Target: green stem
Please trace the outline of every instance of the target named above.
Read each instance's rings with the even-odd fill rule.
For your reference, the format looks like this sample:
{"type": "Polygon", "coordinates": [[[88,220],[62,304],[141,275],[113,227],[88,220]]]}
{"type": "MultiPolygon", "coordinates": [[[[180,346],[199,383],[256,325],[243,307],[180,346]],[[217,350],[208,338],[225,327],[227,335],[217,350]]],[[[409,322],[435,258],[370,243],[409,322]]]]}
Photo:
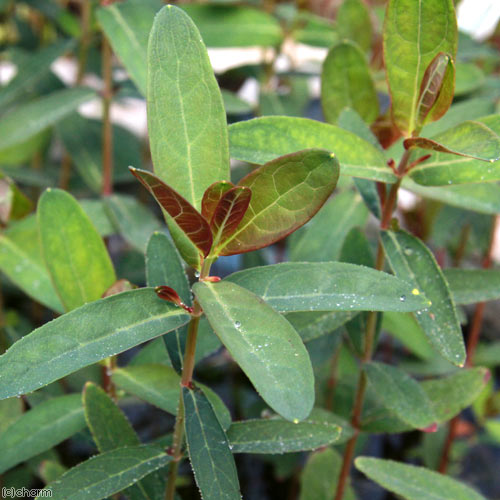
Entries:
{"type": "MultiPolygon", "coordinates": [[[[354,429],[354,433],[347,444],[344,452],[343,461],[338,482],[337,489],[334,500],[342,500],[347,483],[347,481],[354,456],[355,448],[360,431],[361,418],[367,384],[366,376],[361,365],[354,405],[352,412],[351,425],[354,429]]],[[[384,204],[382,216],[379,229],[384,230],[389,228],[393,212],[396,205],[398,191],[404,174],[408,165],[409,156],[410,156],[408,149],[403,155],[398,166],[397,171],[400,177],[397,182],[392,185],[386,201],[384,204]]],[[[373,353],[377,319],[377,312],[371,311],[368,315],[366,326],[364,351],[361,360],[362,365],[370,361],[373,353]]],[[[385,257],[383,247],[379,238],[375,269],[380,271],[383,270],[385,257]]]]}
{"type": "Polygon", "coordinates": [[[113,155],[113,143],[112,126],[110,116],[110,111],[112,96],[112,53],[110,45],[106,37],[103,35],[102,46],[102,70],[104,82],[103,99],[102,98],[103,109],[102,150],[102,163],[103,167],[102,188],[102,195],[107,196],[112,194],[113,155]]]}
{"type": "MultiPolygon", "coordinates": [[[[165,500],[174,500],[175,490],[175,484],[177,476],[179,463],[183,455],[182,447],[184,435],[184,426],[185,414],[182,393],[182,387],[191,387],[195,361],[196,343],[199,323],[202,312],[199,302],[195,299],[193,303],[193,311],[191,319],[189,323],[180,384],[181,389],[173,436],[173,443],[170,452],[174,460],[170,463],[165,494],[165,500]]],[[[209,276],[211,264],[213,263],[213,259],[207,258],[203,263],[201,270],[199,279],[202,280],[209,276]]]]}

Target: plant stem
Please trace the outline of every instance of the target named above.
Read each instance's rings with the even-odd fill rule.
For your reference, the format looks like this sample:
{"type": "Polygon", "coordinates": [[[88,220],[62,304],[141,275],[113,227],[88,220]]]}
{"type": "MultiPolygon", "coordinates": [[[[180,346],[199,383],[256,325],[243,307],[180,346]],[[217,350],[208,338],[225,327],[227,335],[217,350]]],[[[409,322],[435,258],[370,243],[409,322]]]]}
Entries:
{"type": "Polygon", "coordinates": [[[104,86],[102,99],[103,111],[102,122],[103,120],[102,139],[102,166],[103,170],[102,185],[102,196],[109,196],[112,192],[113,158],[113,141],[112,126],[110,118],[110,109],[113,89],[112,86],[112,53],[110,45],[106,37],[103,35],[102,46],[102,71],[104,82],[104,86]]]}
{"type": "MultiPolygon", "coordinates": [[[[481,302],[476,305],[473,317],[470,326],[467,344],[467,352],[466,367],[473,367],[473,362],[482,327],[485,306],[486,302],[481,302]]],[[[449,463],[451,449],[457,435],[459,419],[459,414],[450,420],[448,434],[442,452],[441,459],[438,468],[439,473],[446,473],[449,463]]],[[[482,263],[482,269],[489,269],[492,265],[492,259],[494,244],[496,237],[496,232],[498,229],[499,216],[494,216],[492,222],[490,232],[488,248],[482,263]]]]}
{"type": "MultiPolygon", "coordinates": [[[[184,427],[185,413],[182,395],[182,387],[191,387],[195,361],[196,343],[199,323],[202,312],[201,306],[196,298],[193,302],[193,311],[191,319],[188,326],[188,330],[181,377],[179,402],[174,429],[172,446],[169,452],[174,460],[170,463],[166,488],[165,493],[165,500],[173,500],[175,493],[175,485],[179,463],[183,455],[182,447],[184,435],[184,427]]],[[[210,268],[213,260],[208,258],[203,263],[200,274],[200,281],[209,276],[210,268]]]]}
{"type": "MultiPolygon", "coordinates": [[[[355,448],[360,431],[360,427],[362,411],[367,384],[366,376],[361,366],[351,419],[351,425],[354,430],[354,434],[347,443],[344,453],[342,466],[339,476],[336,494],[333,500],[342,500],[345,490],[349,473],[354,456],[355,448]]],[[[394,209],[396,205],[398,191],[409,160],[409,151],[407,150],[403,155],[399,163],[397,171],[400,177],[391,187],[388,197],[384,205],[379,229],[384,230],[389,227],[394,209]]],[[[361,360],[362,365],[370,361],[374,348],[374,341],[376,332],[377,312],[372,311],[368,314],[366,326],[364,351],[361,360]]],[[[383,248],[380,238],[379,240],[377,250],[375,269],[380,271],[383,269],[385,257],[383,248]]]]}

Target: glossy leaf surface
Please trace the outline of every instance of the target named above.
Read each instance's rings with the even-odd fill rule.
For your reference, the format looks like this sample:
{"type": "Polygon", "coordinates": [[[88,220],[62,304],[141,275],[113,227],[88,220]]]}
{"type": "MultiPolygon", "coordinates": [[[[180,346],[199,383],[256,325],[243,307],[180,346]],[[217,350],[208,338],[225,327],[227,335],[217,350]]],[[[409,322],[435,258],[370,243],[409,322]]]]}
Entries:
{"type": "Polygon", "coordinates": [[[487,270],[481,269],[468,269],[451,268],[442,270],[448,283],[455,303],[464,305],[493,300],[500,299],[500,270],[492,269],[487,270]]]}
{"type": "Polygon", "coordinates": [[[175,6],[167,5],[155,17],[149,40],[148,53],[148,84],[147,91],[148,125],[152,158],[156,174],[197,209],[201,209],[201,202],[205,189],[216,181],[229,179],[229,161],[226,117],[220,92],[204,45],[197,28],[185,12],[175,6]]]}
{"type": "Polygon", "coordinates": [[[339,165],[337,159],[328,152],[320,150],[305,150],[278,158],[251,172],[239,182],[239,186],[250,188],[252,194],[248,208],[237,228],[220,247],[219,254],[230,255],[250,251],[267,246],[283,238],[303,225],[314,216],[328,198],[336,186],[339,174],[339,165]]]}
{"type": "Polygon", "coordinates": [[[183,387],[182,394],[185,410],[185,429],[187,445],[191,464],[197,485],[204,500],[239,500],[241,496],[235,462],[230,449],[227,437],[219,422],[212,406],[206,397],[200,389],[190,389],[183,387]]]}
{"type": "Polygon", "coordinates": [[[306,418],[310,412],[314,401],[313,376],[310,359],[300,338],[293,328],[285,319],[262,300],[250,292],[232,283],[224,281],[216,284],[200,282],[194,285],[193,290],[201,305],[212,327],[225,346],[252,382],[263,399],[277,412],[289,420],[306,418]],[[295,380],[293,386],[289,384],[290,376],[295,380]]]}
{"type": "Polygon", "coordinates": [[[131,168],[131,171],[150,192],[159,204],[172,218],[176,224],[199,250],[203,256],[207,256],[212,246],[212,234],[208,223],[194,207],[184,198],[172,188],[166,184],[158,177],[146,171],[131,168]]]}
{"type": "Polygon", "coordinates": [[[320,148],[334,152],[340,163],[343,174],[391,183],[396,181],[395,175],[386,164],[383,154],[376,148],[356,135],[339,127],[303,118],[283,117],[271,117],[258,118],[233,124],[229,126],[230,151],[233,158],[252,163],[263,164],[279,156],[292,153],[307,148],[320,148]]]}
{"type": "Polygon", "coordinates": [[[432,345],[442,356],[453,364],[461,366],[465,361],[465,349],[461,330],[457,317],[450,291],[442,272],[429,249],[418,239],[403,231],[384,231],[381,237],[386,254],[391,267],[397,276],[422,291],[431,303],[426,309],[416,312],[416,319],[422,327],[432,345]]]}
{"type": "Polygon", "coordinates": [[[424,429],[432,425],[435,421],[435,417],[431,403],[424,391],[416,381],[399,368],[382,363],[374,362],[370,362],[363,367],[371,386],[383,402],[384,406],[391,410],[399,418],[416,428],[424,429]]]}
{"type": "Polygon", "coordinates": [[[277,418],[259,419],[235,422],[231,426],[228,431],[228,438],[231,444],[232,453],[252,453],[275,454],[312,450],[334,443],[340,435],[340,427],[324,422],[317,423],[309,420],[296,423],[277,418]]]}
{"type": "Polygon", "coordinates": [[[0,444],[2,451],[0,458],[0,472],[2,473],[14,466],[57,445],[85,427],[85,419],[79,394],[73,394],[50,399],[41,403],[26,412],[0,434],[0,444]]]}
{"type": "Polygon", "coordinates": [[[345,41],[333,47],[329,52],[323,64],[321,79],[321,98],[323,113],[329,123],[335,124],[343,108],[353,108],[366,122],[371,123],[379,115],[379,105],[375,88],[365,56],[355,44],[345,41]]]}
{"type": "Polygon", "coordinates": [[[177,328],[188,322],[189,316],[181,309],[158,298],[153,289],[141,289],[119,294],[87,304],[40,327],[14,344],[7,352],[0,357],[0,399],[30,392],[79,369],[177,328]]]}
{"type": "Polygon", "coordinates": [[[392,103],[392,114],[394,122],[404,135],[409,136],[417,128],[418,114],[418,106],[421,84],[427,68],[439,52],[448,53],[454,59],[457,48],[457,25],[453,0],[391,0],[388,5],[386,13],[384,29],[384,57],[387,69],[387,75],[392,103]]]}
{"type": "Polygon", "coordinates": [[[3,116],[0,125],[0,152],[10,147],[20,144],[58,121],[68,115],[75,110],[82,104],[90,100],[96,96],[95,91],[82,88],[74,88],[55,91],[46,96],[40,97],[26,104],[22,104],[3,116]]]}
{"type": "Polygon", "coordinates": [[[114,269],[106,248],[102,239],[88,217],[75,199],[67,192],[57,189],[49,189],[43,194],[38,203],[37,214],[41,246],[45,262],[57,291],[66,310],[71,310],[98,299],[116,280],[114,269]]]}
{"type": "MultiPolygon", "coordinates": [[[[433,140],[444,145],[449,149],[482,158],[484,161],[449,154],[445,152],[432,152],[429,159],[413,168],[409,175],[417,183],[428,186],[437,186],[453,184],[475,183],[500,180],[500,162],[495,160],[499,158],[500,115],[492,115],[487,117],[478,119],[471,122],[465,122],[435,136],[433,140]]],[[[422,156],[426,151],[417,150],[411,154],[412,159],[422,156]]]]}
{"type": "Polygon", "coordinates": [[[424,498],[430,500],[486,500],[481,495],[465,485],[451,478],[425,468],[404,464],[390,460],[364,457],[360,457],[355,460],[356,468],[360,470],[371,479],[381,485],[386,489],[399,495],[408,500],[420,500],[424,498]]]}
{"type": "Polygon", "coordinates": [[[167,464],[172,458],[162,450],[153,446],[141,445],[117,449],[95,456],[71,469],[45,489],[43,494],[36,498],[47,498],[50,491],[50,498],[57,500],[82,500],[87,499],[100,500],[119,492],[132,485],[145,476],[167,464]]]}
{"type": "Polygon", "coordinates": [[[420,293],[416,294],[411,286],[391,275],[362,266],[338,262],[308,263],[290,262],[247,269],[233,274],[225,279],[243,287],[265,300],[272,307],[279,312],[308,311],[388,310],[399,311],[412,311],[426,307],[427,302],[420,293]]]}
{"type": "Polygon", "coordinates": [[[244,217],[251,201],[252,191],[246,187],[236,186],[223,194],[216,207],[210,223],[210,227],[214,238],[214,247],[221,245],[233,234],[244,217]]]}

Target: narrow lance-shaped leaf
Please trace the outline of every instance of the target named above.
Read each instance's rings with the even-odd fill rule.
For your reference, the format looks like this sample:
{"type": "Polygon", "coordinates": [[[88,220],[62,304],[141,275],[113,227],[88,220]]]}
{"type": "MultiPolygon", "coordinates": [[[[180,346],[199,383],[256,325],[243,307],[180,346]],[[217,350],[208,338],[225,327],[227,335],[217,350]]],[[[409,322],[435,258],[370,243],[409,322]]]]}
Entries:
{"type": "Polygon", "coordinates": [[[85,427],[85,421],[82,404],[79,395],[73,394],[50,399],[41,403],[23,414],[0,435],[0,444],[2,451],[0,458],[0,474],[14,466],[57,445],[85,427]]]}
{"type": "MultiPolygon", "coordinates": [[[[171,241],[165,234],[159,233],[154,233],[148,242],[146,254],[146,273],[148,286],[157,287],[157,286],[168,285],[176,290],[182,300],[187,306],[191,306],[191,294],[188,279],[185,273],[181,259],[175,247],[171,241]]],[[[183,365],[184,349],[187,333],[187,326],[184,326],[167,335],[162,337],[168,352],[172,365],[176,371],[180,373],[183,365]]]]}
{"type": "Polygon", "coordinates": [[[173,459],[164,450],[151,446],[141,445],[117,449],[95,456],[71,469],[41,492],[37,499],[48,498],[55,500],[66,500],[70,498],[74,500],[101,500],[113,495],[134,484],[143,477],[164,466],[173,459]]]}
{"type": "Polygon", "coordinates": [[[239,122],[229,126],[231,157],[252,163],[263,164],[283,155],[289,154],[307,148],[318,148],[334,151],[342,167],[342,174],[385,182],[392,183],[398,179],[387,165],[383,153],[376,147],[349,131],[339,127],[304,118],[270,116],[239,122]]]}
{"type": "Polygon", "coordinates": [[[452,363],[461,366],[465,363],[465,349],[461,330],[448,286],[442,272],[429,249],[418,239],[403,231],[384,231],[381,236],[384,248],[391,267],[399,278],[412,284],[424,293],[430,303],[427,308],[416,313],[416,319],[422,327],[434,348],[446,359],[452,363]]]}
{"type": "Polygon", "coordinates": [[[65,191],[49,188],[40,198],[37,211],[41,248],[45,261],[55,287],[66,310],[71,310],[100,298],[103,294],[116,280],[114,269],[109,255],[102,239],[88,217],[75,199],[65,191]]]}
{"type": "Polygon", "coordinates": [[[500,159],[500,138],[498,134],[480,122],[472,121],[466,121],[441,134],[438,138],[432,139],[421,137],[408,138],[403,142],[405,149],[418,148],[445,153],[492,162],[500,159]]]}
{"type": "Polygon", "coordinates": [[[384,42],[384,58],[387,70],[387,75],[391,97],[393,121],[403,134],[409,137],[418,128],[420,91],[425,73],[429,65],[440,52],[445,53],[455,58],[457,46],[457,24],[453,0],[390,0],[386,12],[383,38],[384,42]]]}
{"type": "Polygon", "coordinates": [[[483,496],[467,486],[449,477],[424,468],[400,463],[395,461],[364,457],[360,457],[355,460],[355,467],[386,489],[400,495],[407,500],[420,500],[424,499],[441,500],[486,500],[483,496]]]}
{"type": "Polygon", "coordinates": [[[261,297],[276,310],[281,312],[306,311],[378,310],[413,311],[426,307],[427,301],[419,290],[391,275],[362,266],[338,262],[308,263],[299,262],[291,262],[248,269],[233,274],[225,279],[241,286],[261,297]]]}
{"type": "Polygon", "coordinates": [[[283,238],[303,225],[314,216],[328,198],[336,186],[339,174],[339,164],[334,155],[322,150],[305,150],[278,158],[253,171],[240,181],[239,186],[251,188],[252,196],[247,210],[235,232],[220,246],[219,255],[229,255],[251,251],[271,244],[283,238]]]}
{"type": "Polygon", "coordinates": [[[251,200],[252,192],[248,187],[237,186],[224,193],[216,207],[212,218],[210,224],[213,235],[215,248],[219,245],[224,244],[225,240],[234,233],[244,216],[249,206],[251,200]]]}
{"type": "MultiPolygon", "coordinates": [[[[500,115],[492,115],[456,125],[452,128],[440,133],[432,138],[434,142],[446,146],[449,152],[432,151],[429,159],[417,165],[410,170],[409,176],[419,184],[427,186],[443,186],[453,184],[478,183],[500,180],[500,161],[495,161],[500,155],[499,141],[500,133],[500,115]],[[463,152],[467,156],[456,156],[463,152]],[[483,162],[488,160],[489,164],[483,162]]],[[[410,157],[410,162],[426,153],[421,150],[415,150],[410,157]]]]}
{"type": "Polygon", "coordinates": [[[170,215],[177,225],[200,251],[203,256],[207,256],[212,246],[212,234],[208,223],[196,209],[184,198],[172,188],[166,184],[158,177],[146,171],[137,169],[130,167],[132,173],[154,197],[162,208],[170,215]]]}
{"type": "Polygon", "coordinates": [[[298,334],[288,322],[261,299],[238,285],[223,281],[218,283],[199,282],[194,285],[193,290],[214,330],[233,357],[249,378],[264,400],[277,412],[289,420],[301,420],[307,417],[311,410],[314,400],[314,384],[311,363],[307,352],[298,334]],[[293,386],[288,382],[292,376],[294,381],[293,386]]]}
{"type": "Polygon", "coordinates": [[[40,327],[18,341],[0,357],[0,399],[27,393],[107,357],[118,353],[177,328],[189,322],[189,316],[181,309],[158,298],[153,289],[140,289],[126,292],[93,302],[72,311],[40,327]]]}
{"type": "Polygon", "coordinates": [[[353,108],[366,122],[371,123],[379,115],[379,105],[375,88],[365,56],[355,44],[345,41],[333,47],[329,52],[323,64],[321,79],[321,99],[323,112],[328,122],[335,124],[343,108],[353,108]]]}
{"type": "Polygon", "coordinates": [[[205,192],[202,199],[201,209],[201,213],[204,218],[209,221],[211,220],[214,213],[216,207],[223,195],[235,185],[228,181],[217,181],[208,187],[205,192]]]}
{"type": "Polygon", "coordinates": [[[200,389],[190,389],[183,386],[182,395],[185,411],[185,425],[186,437],[190,460],[196,482],[204,500],[239,500],[241,496],[236,468],[227,437],[219,422],[212,406],[206,397],[200,389]]]}
{"type": "Polygon", "coordinates": [[[148,83],[147,92],[148,126],[153,164],[158,177],[168,183],[196,209],[200,209],[204,191],[214,182],[229,179],[229,160],[226,117],[220,92],[200,33],[188,15],[177,7],[168,4],[156,15],[150,35],[148,50],[148,83]]]}
{"type": "Polygon", "coordinates": [[[97,96],[93,90],[81,88],[65,89],[56,91],[14,108],[13,110],[3,116],[0,125],[0,151],[22,143],[69,114],[75,110],[82,104],[97,96]]]}
{"type": "Polygon", "coordinates": [[[455,69],[452,58],[447,54],[441,52],[435,56],[425,71],[421,84],[419,100],[417,105],[418,115],[417,113],[416,131],[419,132],[422,126],[427,122],[436,121],[444,115],[451,105],[453,98],[454,89],[455,69]]]}
{"type": "Polygon", "coordinates": [[[280,418],[268,418],[234,422],[229,429],[228,436],[233,453],[252,453],[277,454],[309,450],[313,450],[334,443],[340,437],[340,427],[336,425],[326,422],[305,421],[297,423],[290,422],[280,418]]]}
{"type": "Polygon", "coordinates": [[[426,394],[417,381],[413,379],[402,370],[396,367],[387,365],[382,363],[372,362],[365,365],[364,370],[367,376],[368,380],[378,396],[383,402],[384,406],[393,412],[399,418],[416,428],[424,429],[435,423],[435,417],[431,403],[426,394]]]}

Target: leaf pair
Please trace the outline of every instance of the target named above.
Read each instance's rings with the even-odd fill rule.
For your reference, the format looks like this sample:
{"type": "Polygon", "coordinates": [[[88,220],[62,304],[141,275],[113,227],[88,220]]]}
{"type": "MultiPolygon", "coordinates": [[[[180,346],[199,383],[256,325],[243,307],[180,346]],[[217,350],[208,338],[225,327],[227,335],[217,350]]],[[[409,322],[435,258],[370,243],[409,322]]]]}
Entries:
{"type": "Polygon", "coordinates": [[[205,191],[202,202],[202,210],[201,214],[182,196],[156,176],[146,171],[130,168],[131,172],[141,182],[173,220],[178,227],[198,249],[201,257],[205,258],[236,230],[248,207],[251,196],[251,189],[235,185],[227,181],[220,181],[213,184],[205,191]]]}
{"type": "MultiPolygon", "coordinates": [[[[313,149],[301,151],[272,160],[243,178],[236,187],[228,181],[219,181],[211,185],[203,194],[201,214],[182,196],[156,176],[148,172],[131,168],[132,172],[151,193],[183,233],[197,249],[201,257],[236,254],[258,249],[271,244],[286,236],[306,223],[322,206],[336,186],[339,174],[338,160],[327,151],[313,149]]],[[[180,244],[180,249],[187,262],[193,264],[192,259],[187,258],[180,244]]]]}

